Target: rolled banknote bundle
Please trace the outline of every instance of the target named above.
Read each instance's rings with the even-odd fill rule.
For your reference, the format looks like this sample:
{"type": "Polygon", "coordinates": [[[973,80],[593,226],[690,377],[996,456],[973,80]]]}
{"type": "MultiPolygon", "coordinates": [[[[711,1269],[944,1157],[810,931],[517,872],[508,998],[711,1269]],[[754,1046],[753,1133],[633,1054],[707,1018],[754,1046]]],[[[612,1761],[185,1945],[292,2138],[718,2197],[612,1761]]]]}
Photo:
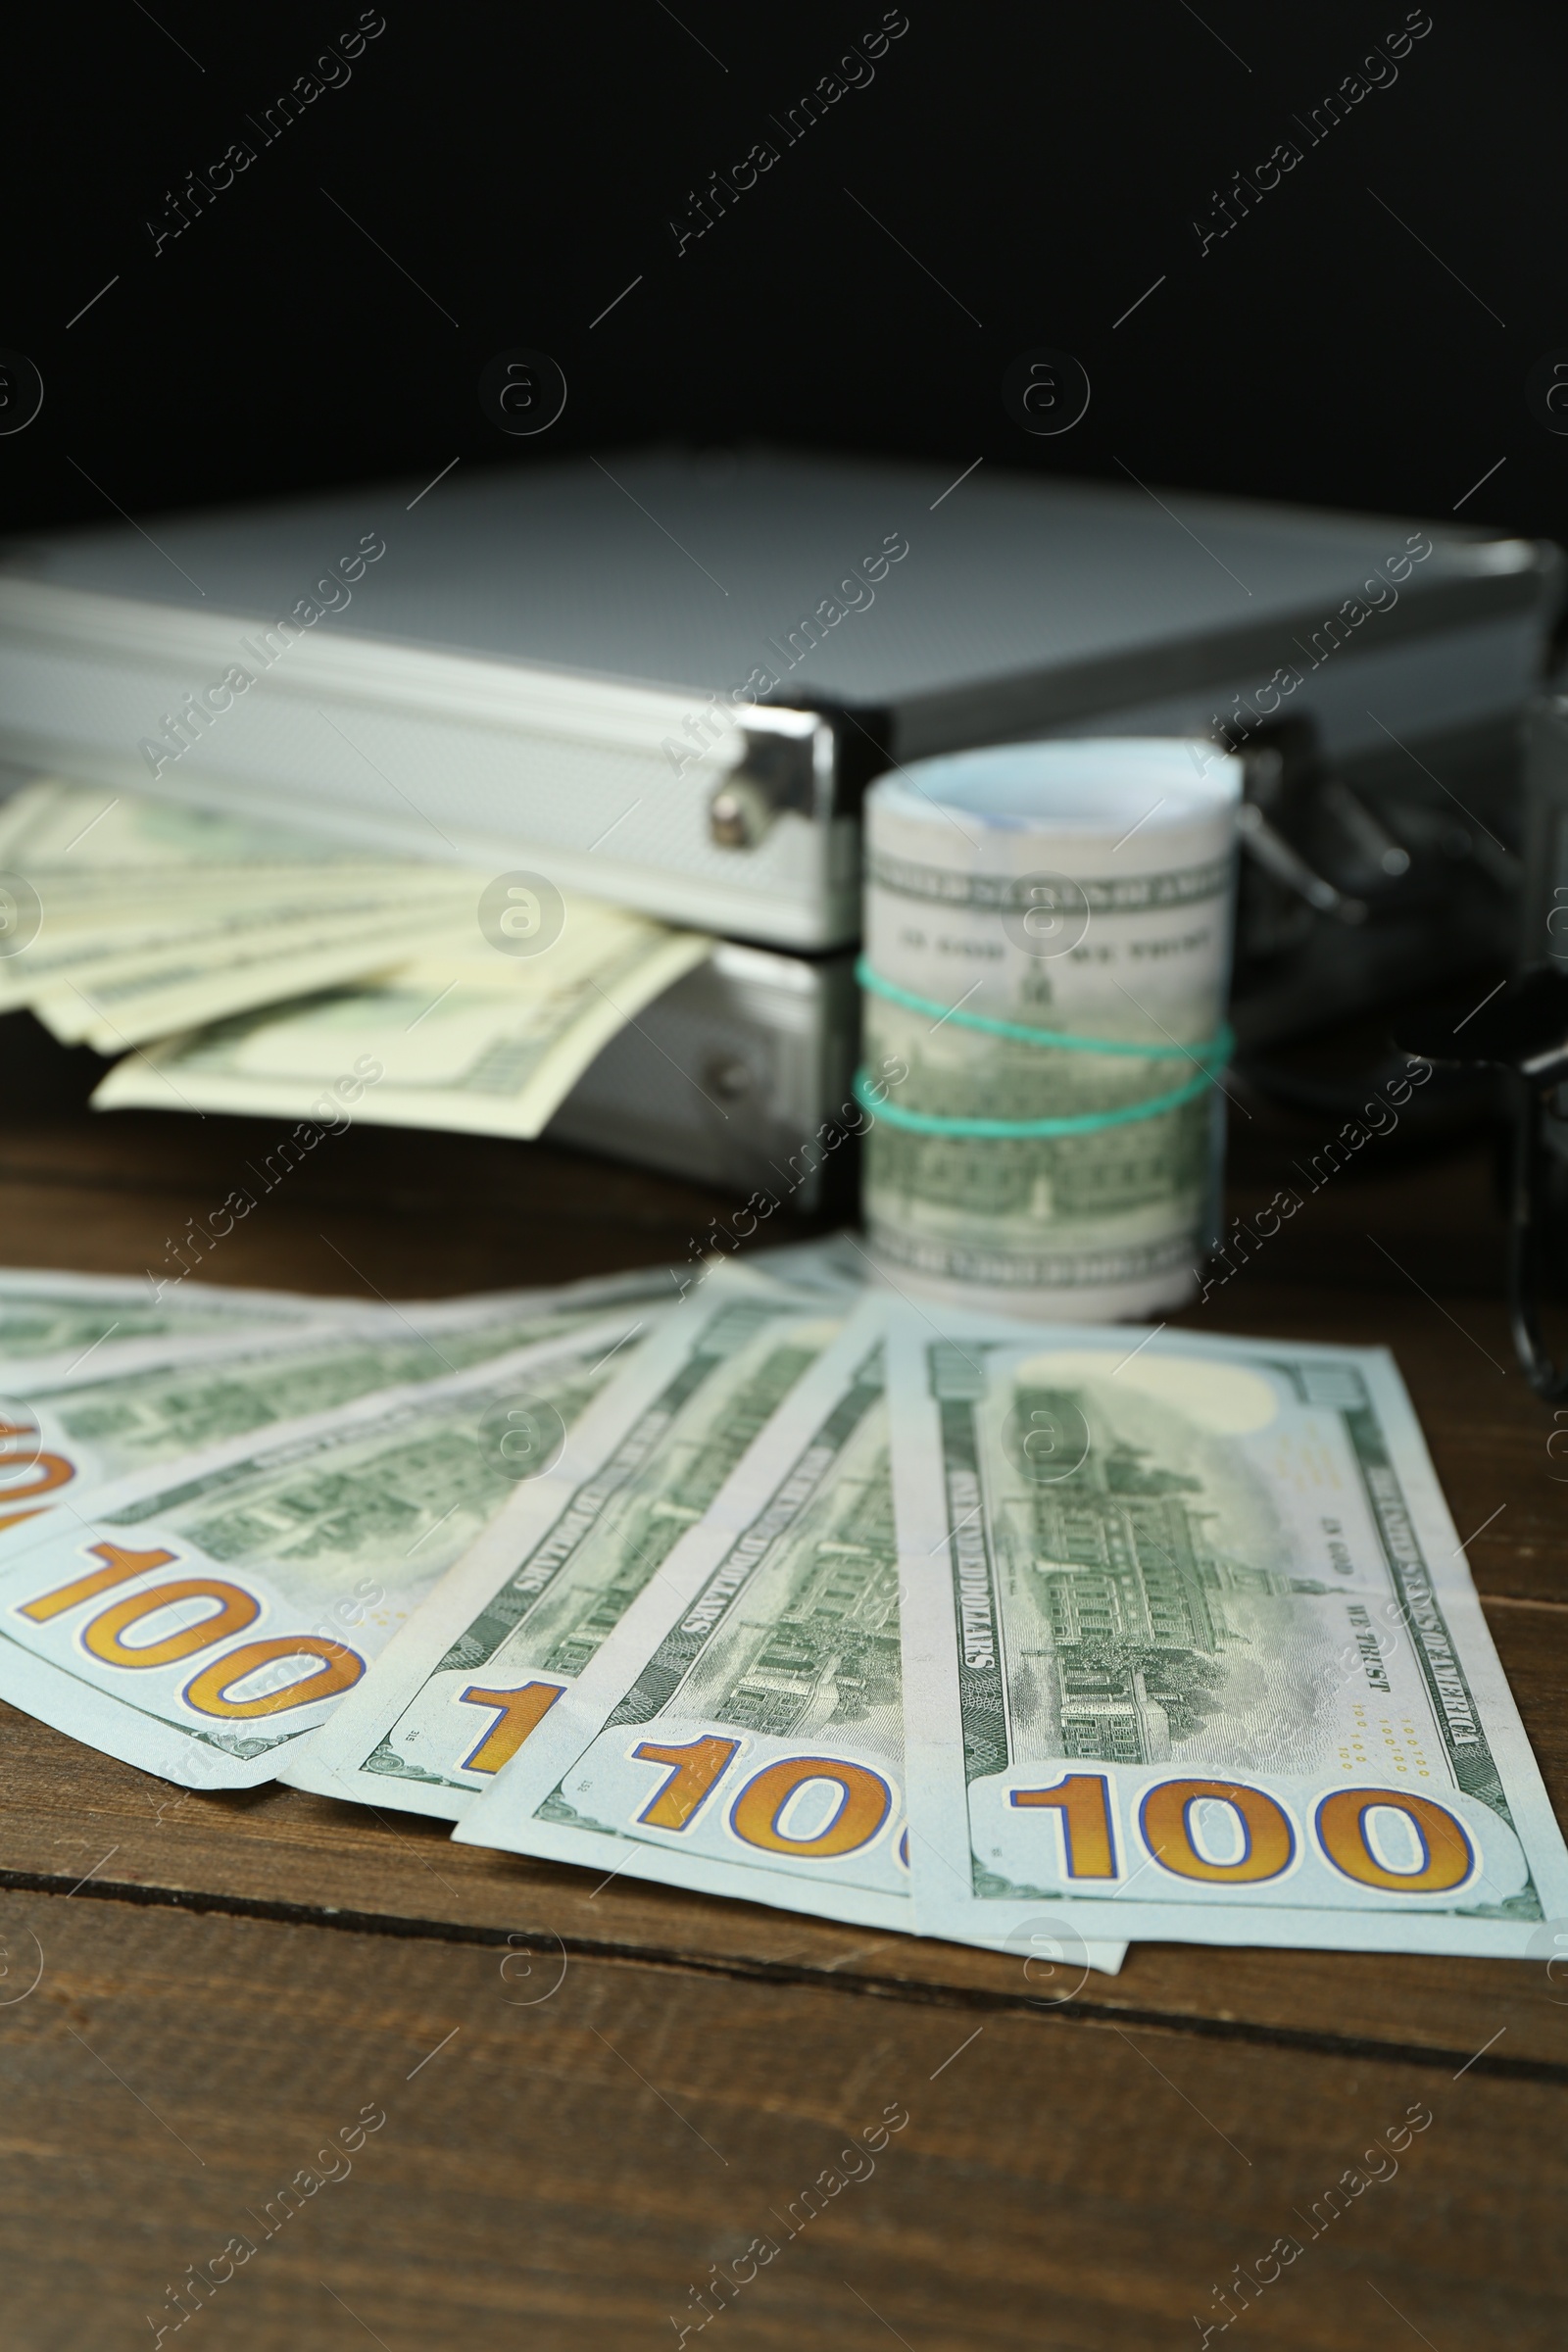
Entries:
{"type": "Polygon", "coordinates": [[[866,1147],[865,1214],[875,1257],[896,1284],[934,1298],[1040,1319],[1090,1321],[1148,1316],[1185,1301],[1212,1226],[1223,1142],[1221,1075],[1232,1043],[1223,1018],[1229,976],[1240,764],[1202,741],[1107,739],[1012,745],[916,762],[879,781],[867,795],[863,996],[867,1052],[858,1091],[872,1119],[866,1147]]]}

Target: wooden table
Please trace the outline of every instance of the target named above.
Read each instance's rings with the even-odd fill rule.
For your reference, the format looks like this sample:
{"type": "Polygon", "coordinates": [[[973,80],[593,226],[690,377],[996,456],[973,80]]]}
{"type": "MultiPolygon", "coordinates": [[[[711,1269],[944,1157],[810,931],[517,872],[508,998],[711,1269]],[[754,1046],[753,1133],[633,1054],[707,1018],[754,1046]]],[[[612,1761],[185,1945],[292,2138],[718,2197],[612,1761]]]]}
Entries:
{"type": "MultiPolygon", "coordinates": [[[[1304,2251],[1246,2296],[1246,2341],[1287,2347],[1559,2348],[1568,2327],[1562,2210],[1568,1991],[1539,1964],[1147,1946],[1054,2003],[1011,1960],[452,1846],[439,1823],[372,1814],[279,1788],[186,1794],[0,1709],[0,2341],[12,2352],[181,2341],[259,2352],[672,2346],[680,2339],[742,2347],[1090,2352],[1193,2344],[1225,2315],[1213,2292],[1292,2236],[1304,2251]],[[1387,2177],[1350,2197],[1327,2194],[1411,2110],[1431,2117],[1387,2177]],[[888,2115],[908,2117],[873,2155],[862,2136],[888,2115]],[[204,2306],[187,2282],[194,2265],[219,2273],[204,2306]],[[178,2282],[199,2309],[174,2337],[178,2282]],[[747,2278],[755,2239],[779,2249],[747,2278]]],[[[1415,1399],[1479,1583],[1495,1639],[1558,1810],[1568,1794],[1568,1627],[1562,1527],[1568,1449],[1515,1369],[1497,1298],[1500,1230],[1484,1148],[1413,1165],[1371,1145],[1192,1319],[1219,1328],[1391,1345],[1415,1399]]],[[[686,1254],[724,1200],[563,1152],[359,1127],[315,1152],[208,1263],[213,1279],[395,1298],[557,1278],[686,1254]]],[[[0,1255],[13,1262],[141,1273],[272,1134],[235,1121],[84,1112],[88,1058],[44,1050],[26,1022],[0,1024],[9,1115],[0,1146],[0,1255]]],[[[1250,1143],[1236,1169],[1240,1207],[1273,1191],[1284,1142],[1250,1143]]]]}

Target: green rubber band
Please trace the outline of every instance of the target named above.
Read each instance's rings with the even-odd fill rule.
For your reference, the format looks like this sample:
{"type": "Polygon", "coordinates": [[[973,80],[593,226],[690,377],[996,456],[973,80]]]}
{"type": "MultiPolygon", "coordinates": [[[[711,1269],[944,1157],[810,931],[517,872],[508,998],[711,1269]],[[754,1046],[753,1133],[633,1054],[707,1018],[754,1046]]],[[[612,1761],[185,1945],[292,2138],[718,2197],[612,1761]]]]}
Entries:
{"type": "Polygon", "coordinates": [[[856,976],[861,988],[906,1009],[1003,1038],[1044,1048],[1148,1059],[1192,1059],[1227,1063],[1234,1049],[1234,1037],[1227,1024],[1212,1039],[1193,1048],[1173,1044],[1160,1045],[1096,1039],[1012,1022],[944,1004],[903,988],[875,972],[863,956],[857,962],[856,976]]]}
{"type": "Polygon", "coordinates": [[[1088,1134],[1159,1116],[1179,1108],[1207,1091],[1216,1081],[1217,1072],[1205,1068],[1180,1088],[1152,1099],[1105,1111],[1021,1121],[950,1117],[912,1111],[872,1096],[867,1073],[862,1069],[856,1074],[852,1091],[859,1104],[894,1127],[920,1135],[992,1140],[1025,1140],[1088,1134]]]}

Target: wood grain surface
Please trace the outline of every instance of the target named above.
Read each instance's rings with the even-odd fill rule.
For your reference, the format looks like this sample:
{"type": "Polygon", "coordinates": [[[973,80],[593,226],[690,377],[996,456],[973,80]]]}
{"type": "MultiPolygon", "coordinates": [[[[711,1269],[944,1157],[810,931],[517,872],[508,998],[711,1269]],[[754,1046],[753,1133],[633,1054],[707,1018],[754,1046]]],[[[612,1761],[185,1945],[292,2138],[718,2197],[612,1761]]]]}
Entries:
{"type": "MultiPolygon", "coordinates": [[[[214,1797],[177,1790],[0,1709],[0,2344],[24,2352],[172,2341],[239,2351],[675,2345],[908,2347],[908,2352],[1136,2352],[1242,2330],[1259,2346],[1555,2347],[1565,2340],[1568,1991],[1537,1964],[1140,1946],[1118,1976],[1028,1983],[1015,1959],[881,1935],[451,1845],[441,1826],[270,1788],[214,1797]],[[1244,2282],[1281,2236],[1302,2249],[1266,2286],[1244,2282]],[[1432,2120],[1394,2148],[1411,2110],[1432,2120]]],[[[1206,1327],[1390,1346],[1424,1423],[1507,1673],[1560,1816],[1568,1812],[1568,1614],[1563,1529],[1568,1447],[1514,1367],[1498,1294],[1501,1237],[1487,1145],[1367,1151],[1185,1320],[1206,1327]]],[[[560,1151],[361,1128],[322,1148],[213,1256],[213,1279],[402,1298],[685,1258],[732,1200],[560,1151]]],[[[1,1022],[0,1258],[138,1274],[275,1139],[263,1123],[83,1111],[95,1063],[1,1022]]],[[[1237,1212],[1269,1199],[1301,1139],[1264,1120],[1233,1158],[1237,1212]]]]}

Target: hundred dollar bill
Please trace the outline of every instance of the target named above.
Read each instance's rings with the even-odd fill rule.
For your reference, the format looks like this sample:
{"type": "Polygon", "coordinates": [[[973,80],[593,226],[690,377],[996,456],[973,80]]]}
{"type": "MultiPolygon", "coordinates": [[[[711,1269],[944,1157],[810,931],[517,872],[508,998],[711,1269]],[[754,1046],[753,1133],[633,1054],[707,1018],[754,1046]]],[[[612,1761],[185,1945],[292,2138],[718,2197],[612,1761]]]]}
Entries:
{"type": "Polygon", "coordinates": [[[455,1820],[469,1807],[594,1657],[688,1528],[703,1513],[761,1426],[839,1327],[833,1308],[726,1268],[711,1275],[575,1425],[560,1461],[548,1475],[522,1486],[466,1555],[433,1592],[341,1708],[285,1769],[293,1786],[455,1820]]]}
{"type": "Polygon", "coordinates": [[[910,1822],[934,1865],[917,1876],[917,1914],[926,1933],[988,1942],[1055,1919],[1089,1935],[1315,1947],[1522,1955],[1543,1922],[1568,1917],[1568,1859],[1397,1370],[1385,1350],[1062,1327],[1029,1330],[957,1310],[890,1308],[890,1396],[905,1607],[905,1684],[920,1739],[910,1760],[910,1822]]]}
{"type": "Polygon", "coordinates": [[[0,1011],[28,1006],[63,1043],[85,1042],[111,1053],[191,1019],[190,1005],[234,1008],[300,986],[300,974],[323,984],[377,968],[404,953],[437,922],[441,898],[449,906],[457,896],[448,882],[433,896],[360,889],[324,906],[282,882],[270,893],[254,877],[244,902],[225,907],[220,896],[203,894],[202,904],[118,906],[100,919],[83,907],[70,920],[58,919],[55,899],[39,893],[30,909],[23,905],[24,885],[1,883],[0,929],[0,1011]]]}
{"type": "Polygon", "coordinates": [[[78,1506],[15,1531],[0,1562],[0,1696],[92,1745],[187,1787],[245,1787],[272,1778],[286,1753],[318,1726],[533,1464],[623,1362],[640,1310],[625,1307],[591,1324],[432,1383],[377,1393],[313,1420],[254,1434],[101,1488],[78,1506]]]}
{"type": "Polygon", "coordinates": [[[290,892],[268,905],[254,901],[217,923],[189,918],[177,935],[125,955],[98,957],[29,991],[30,1007],[58,1039],[113,1054],[172,1031],[359,978],[407,957],[450,928],[455,907],[473,897],[476,885],[466,876],[446,874],[402,897],[373,886],[355,888],[329,904],[303,907],[290,892]]]}
{"type": "Polygon", "coordinates": [[[0,1400],[0,1562],[6,1554],[6,1533],[63,1504],[78,1510],[97,1486],[256,1432],[318,1416],[375,1391],[431,1381],[597,1321],[623,1302],[637,1303],[639,1327],[666,1312],[674,1298],[664,1270],[548,1290],[503,1293],[443,1304],[358,1308],[340,1322],[241,1338],[174,1335],[128,1349],[129,1361],[108,1366],[92,1352],[74,1375],[18,1379],[0,1400]]]}
{"type": "MultiPolygon", "coordinates": [[[[455,1835],[463,1841],[504,1847],[878,1928],[914,1932],[909,1844],[904,1817],[904,1733],[897,1571],[878,1300],[864,1303],[798,1380],[740,1462],[565,1692],[548,1706],[485,1796],[465,1814],[455,1835]]],[[[1112,1941],[1084,1951],[1084,1965],[1119,1966],[1122,1947],[1112,1941]]]]}
{"type": "Polygon", "coordinates": [[[0,804],[0,865],[24,870],[99,871],[123,878],[128,867],[155,874],[171,869],[250,870],[260,863],[375,863],[389,866],[410,862],[383,858],[368,862],[352,846],[326,838],[124,790],[45,777],[30,781],[0,804]]]}
{"type": "Polygon", "coordinates": [[[473,923],[375,979],[194,1029],[117,1064],[92,1097],[99,1109],[131,1105],[303,1117],[328,1082],[368,1056],[382,1073],[358,1102],[356,1116],[371,1122],[530,1138],[538,1134],[591,1061],[653,999],[712,953],[710,940],[591,902],[569,900],[564,932],[547,953],[515,958],[494,951],[473,923]]]}
{"type": "Polygon", "coordinates": [[[874,1266],[858,1240],[845,1229],[805,1243],[784,1244],[747,1251],[737,1262],[751,1272],[761,1272],[799,1288],[841,1296],[852,1304],[875,1274],[874,1266]]]}
{"type": "MultiPolygon", "coordinates": [[[[146,801],[135,795],[40,778],[0,803],[0,872],[12,887],[24,882],[48,891],[50,928],[82,920],[127,933],[146,927],[149,911],[190,906],[197,889],[237,896],[247,878],[284,868],[303,876],[311,846],[300,836],[266,837],[262,830],[146,801]]],[[[341,887],[341,871],[329,887],[341,887]]]]}
{"type": "Polygon", "coordinates": [[[302,839],[124,796],[43,783],[25,790],[0,811],[0,1005],[30,1004],[63,1040],[85,1039],[109,1051],[215,1012],[375,968],[405,951],[404,943],[438,924],[477,890],[477,880],[459,869],[316,856],[302,839]],[[220,849],[233,862],[213,862],[220,849]]]}
{"type": "Polygon", "coordinates": [[[1222,1030],[1229,965],[1238,763],[1200,744],[1107,741],[1020,745],[928,760],[879,781],[867,795],[864,998],[867,1068],[903,1074],[861,1095],[873,1116],[866,1147],[865,1206],[870,1248],[903,1289],[1009,1313],[1092,1320],[1155,1313],[1188,1296],[1208,1231],[1217,1156],[1222,1030]]]}
{"type": "Polygon", "coordinates": [[[274,1291],[82,1274],[61,1271],[0,1268],[0,1397],[9,1397],[30,1382],[65,1377],[90,1359],[93,1367],[125,1360],[125,1350],[176,1337],[224,1339],[304,1325],[359,1311],[359,1302],[274,1291]]]}
{"type": "Polygon", "coordinates": [[[43,914],[48,931],[88,927],[105,937],[104,954],[119,954],[119,938],[193,923],[215,907],[242,911],[282,888],[304,906],[375,883],[395,894],[418,890],[433,870],[410,858],[368,858],[347,844],[124,792],[47,779],[26,786],[0,806],[0,871],[30,882],[48,901],[43,914]]]}

